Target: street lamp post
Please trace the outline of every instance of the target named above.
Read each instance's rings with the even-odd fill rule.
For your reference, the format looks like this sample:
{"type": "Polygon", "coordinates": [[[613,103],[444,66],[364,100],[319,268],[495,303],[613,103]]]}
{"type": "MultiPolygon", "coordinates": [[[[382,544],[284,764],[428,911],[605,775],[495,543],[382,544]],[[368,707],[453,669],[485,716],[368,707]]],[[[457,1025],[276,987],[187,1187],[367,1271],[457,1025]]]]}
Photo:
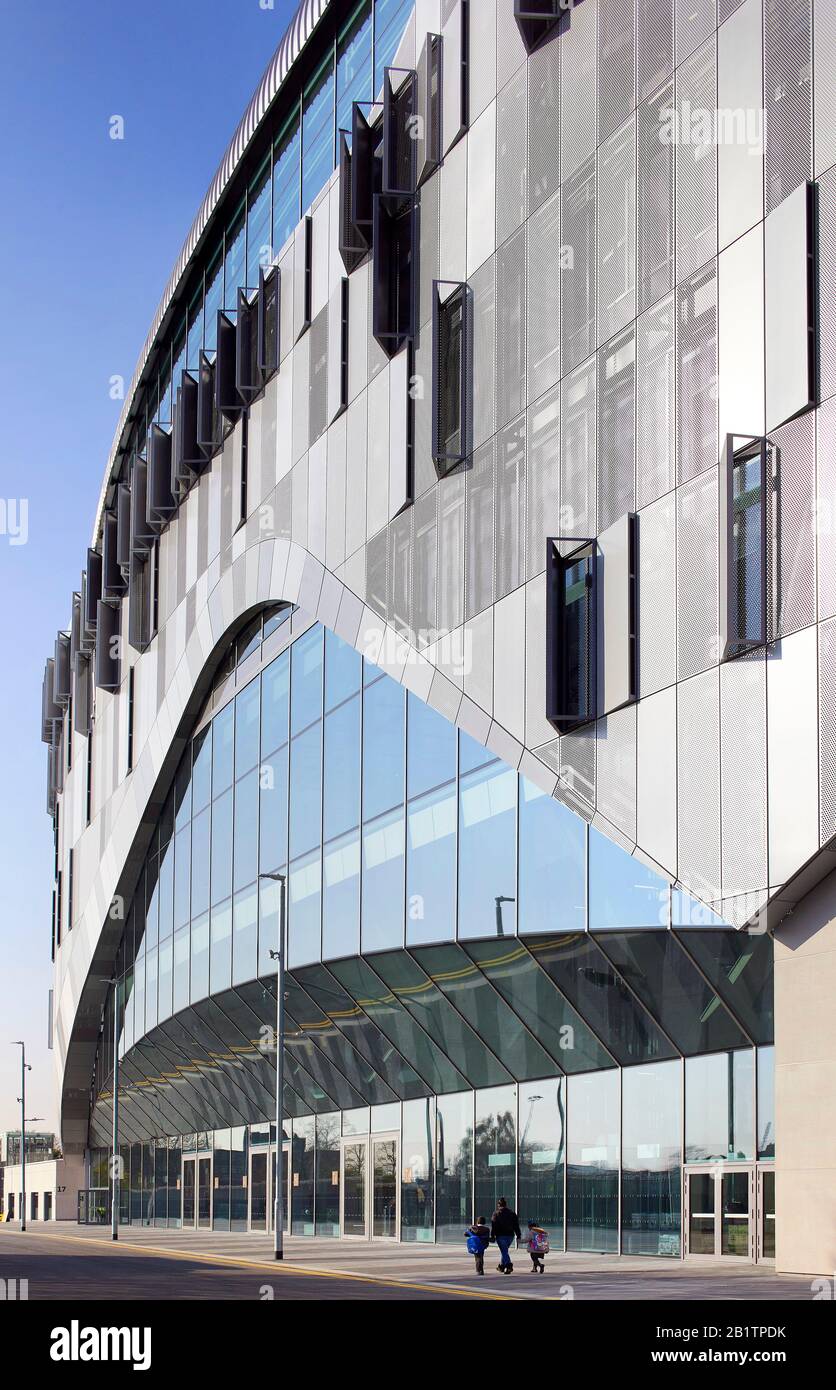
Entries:
{"type": "Polygon", "coordinates": [[[278,1261],[283,1260],[283,1229],[282,1196],[284,1183],[283,1120],[283,1095],[284,993],[284,978],[286,943],[285,937],[286,875],[278,872],[267,872],[259,875],[259,879],[265,879],[279,883],[279,907],[278,950],[270,952],[271,959],[277,960],[276,1055],[276,1190],[274,1194],[274,1258],[278,1261]]]}
{"type": "Polygon", "coordinates": [[[495,899],[497,937],[504,937],[504,928],[502,912],[502,907],[505,902],[511,903],[515,902],[515,898],[503,895],[499,895],[495,899]]]}
{"type": "Polygon", "coordinates": [[[27,1070],[31,1070],[31,1066],[25,1063],[25,1042],[17,1040],[11,1045],[19,1045],[21,1049],[21,1095],[20,1099],[21,1109],[21,1230],[26,1231],[26,1161],[25,1138],[25,1078],[27,1070]]]}

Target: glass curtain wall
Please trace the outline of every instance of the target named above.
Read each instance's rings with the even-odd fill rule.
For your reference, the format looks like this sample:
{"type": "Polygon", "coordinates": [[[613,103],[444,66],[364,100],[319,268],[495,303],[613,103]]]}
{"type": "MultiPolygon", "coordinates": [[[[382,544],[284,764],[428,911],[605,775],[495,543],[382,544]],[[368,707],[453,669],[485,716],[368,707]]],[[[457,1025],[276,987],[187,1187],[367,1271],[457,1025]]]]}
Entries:
{"type": "MultiPolygon", "coordinates": [[[[625,949],[619,931],[658,932],[671,921],[671,892],[664,881],[518,774],[318,624],[295,632],[285,609],[256,618],[224,657],[201,726],[183,755],[140,874],[119,953],[124,995],[123,1051],[188,1005],[273,972],[279,925],[279,883],[263,875],[286,874],[290,968],[397,949],[553,933],[553,942],[536,946],[537,958],[562,991],[605,1031],[618,1062],[671,1050],[651,1018],[614,987],[604,998],[589,970],[603,971],[607,963],[584,926],[599,930],[602,950],[619,962],[625,949]],[[267,660],[279,627],[290,646],[267,660]]],[[[732,1079],[741,1124],[752,1122],[743,1110],[743,1078],[732,1079]]],[[[764,1006],[748,996],[731,1001],[757,1019],[764,1006]]],[[[496,959],[498,990],[514,992],[508,971],[496,959]]],[[[526,1069],[511,1074],[535,1076],[540,1065],[532,1054],[526,1069]]],[[[707,957],[708,945],[692,939],[691,949],[707,957]]],[[[715,1007],[711,1018],[730,1021],[726,1009],[715,1007]]],[[[441,988],[454,991],[442,964],[441,988]]],[[[718,1144],[695,1141],[702,1152],[714,1151],[718,1144]]]]}
{"type": "Polygon", "coordinates": [[[626,1068],[622,1075],[622,1250],[623,1254],[679,1255],[681,1251],[682,1067],[679,1059],[652,1065],[626,1068]]]}
{"type": "Polygon", "coordinates": [[[617,1251],[619,1242],[618,1213],[620,1076],[618,1070],[568,1077],[568,1105],[569,1109],[567,1191],[567,1249],[600,1252],[617,1251]]]}
{"type": "MultiPolygon", "coordinates": [[[[501,1195],[517,1210],[524,1235],[528,1220],[547,1228],[554,1252],[565,1246],[568,1250],[676,1257],[682,1255],[682,1125],[687,1112],[686,1134],[707,1133],[716,1122],[716,1107],[698,1067],[695,1075],[679,1059],[566,1078],[551,1076],[522,1083],[300,1117],[284,1125],[289,1147],[292,1234],[336,1238],[340,1233],[391,1238],[398,1199],[401,1241],[458,1244],[475,1216],[490,1218],[501,1195]],[[377,1193],[378,1208],[367,1221],[366,1200],[377,1193]]],[[[123,1146],[123,1219],[168,1227],[195,1223],[195,1173],[190,1174],[186,1205],[183,1200],[182,1161],[203,1154],[206,1165],[203,1225],[236,1232],[248,1228],[249,1152],[273,1141],[275,1126],[266,1122],[202,1134],[177,1136],[123,1146]]],[[[769,1077],[771,1048],[760,1048],[758,1062],[761,1071],[756,1128],[762,1151],[774,1142],[774,1112],[769,1077]]],[[[741,1085],[754,1080],[754,1055],[739,1051],[694,1059],[735,1076],[741,1085]]],[[[90,1151],[89,1172],[94,1186],[107,1169],[108,1149],[90,1151]]],[[[772,1182],[772,1167],[767,1163],[764,1180],[772,1182]]]]}

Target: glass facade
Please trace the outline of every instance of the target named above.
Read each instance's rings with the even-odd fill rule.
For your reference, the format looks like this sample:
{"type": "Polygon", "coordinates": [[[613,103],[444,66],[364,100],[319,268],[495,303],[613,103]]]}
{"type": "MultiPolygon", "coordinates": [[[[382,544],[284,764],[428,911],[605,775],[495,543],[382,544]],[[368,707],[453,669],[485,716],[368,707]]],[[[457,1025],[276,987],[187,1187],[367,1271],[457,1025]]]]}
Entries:
{"type": "MultiPolygon", "coordinates": [[[[332,634],[303,623],[285,608],[251,622],[222,662],[203,718],[179,766],[134,895],[119,956],[124,980],[124,1049],[187,1005],[269,973],[278,937],[278,884],[263,875],[286,872],[290,968],[407,948],[435,983],[438,1011],[447,997],[479,1037],[469,1051],[460,1025],[456,1066],[477,1085],[540,1074],[550,1059],[568,1072],[744,1044],[746,1036],[736,1017],[771,1041],[771,959],[761,939],[736,944],[729,929],[676,927],[688,914],[666,882],[452,725],[332,634]],[[485,954],[478,942],[527,937],[540,970],[527,969],[528,954],[485,954]],[[480,1037],[510,1066],[474,1063],[480,1037]],[[533,1020],[545,991],[549,1022],[533,1020]],[[563,1025],[573,1030],[571,1050],[558,1033],[563,1025]],[[453,942],[473,943],[470,961],[453,942]],[[486,975],[495,987],[476,988],[486,975]]],[[[408,984],[403,981],[405,1010],[414,1008],[408,984]]]]}
{"type": "MultiPolygon", "coordinates": [[[[770,941],[741,937],[507,766],[331,633],[285,605],[252,618],[225,653],[152,837],[127,916],[118,959],[121,1042],[120,1124],[128,1137],[123,1205],[125,1220],[267,1230],[268,1160],[250,1164],[274,1107],[275,950],[279,937],[279,885],[264,874],[287,874],[288,962],[286,981],[285,1079],[291,1232],[300,1235],[452,1242],[503,1196],[528,1220],[547,1226],[555,1249],[677,1256],[682,1253],[683,1164],[769,1162],[775,1157],[770,941]],[[179,1171],[194,1135],[205,1136],[206,1158],[179,1171]]],[[[93,1134],[107,1142],[113,1001],[111,994],[97,1063],[93,1134]]]]}
{"type": "MultiPolygon", "coordinates": [[[[548,1229],[553,1250],[675,1257],[683,1253],[682,1123],[693,1128],[696,1110],[709,1111],[703,1079],[677,1060],[566,1078],[551,1076],[534,1081],[298,1117],[285,1123],[292,1234],[307,1236],[358,1236],[414,1242],[461,1243],[465,1229],[476,1216],[490,1216],[502,1195],[518,1212],[522,1228],[530,1220],[548,1229]]],[[[263,1123],[171,1136],[123,1146],[122,1220],[170,1227],[210,1224],[220,1230],[266,1229],[266,1163],[254,1161],[275,1136],[275,1125],[263,1123]],[[207,1155],[198,1173],[188,1166],[195,1152],[207,1155]],[[197,1221],[202,1200],[205,1219],[197,1221]]],[[[700,1183],[714,1180],[697,1172],[692,1175],[691,1253],[699,1253],[700,1183]]],[[[106,1186],[107,1149],[90,1150],[90,1177],[93,1185],[106,1186]]],[[[715,1065],[746,1079],[741,1053],[718,1054],[715,1065]]],[[[737,1154],[712,1169],[719,1176],[727,1165],[730,1191],[741,1181],[737,1154]]],[[[771,1101],[758,1108],[758,1134],[771,1131],[771,1101]]],[[[772,1166],[762,1169],[771,1184],[772,1166]]]]}

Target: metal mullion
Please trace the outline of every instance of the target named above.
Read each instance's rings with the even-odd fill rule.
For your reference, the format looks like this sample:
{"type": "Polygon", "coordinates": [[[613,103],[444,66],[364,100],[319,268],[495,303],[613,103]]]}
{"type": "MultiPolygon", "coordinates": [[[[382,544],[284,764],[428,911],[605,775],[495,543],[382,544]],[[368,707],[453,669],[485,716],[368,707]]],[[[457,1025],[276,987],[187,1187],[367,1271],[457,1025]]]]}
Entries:
{"type": "MultiPolygon", "coordinates": [[[[557,1068],[555,1075],[559,1078],[566,1075],[565,1071],[553,1057],[549,1050],[517,1012],[512,1004],[502,994],[482,969],[481,965],[471,957],[464,944],[457,942],[455,944],[465,957],[467,961],[504,1007],[510,1011],[528,1036],[536,1043],[557,1068]]],[[[491,1055],[495,1055],[483,1038],[482,1040],[485,1048],[491,1055]]],[[[474,1025],[469,1024],[476,1035],[481,1038],[481,1034],[477,1030],[474,1025]]],[[[416,959],[416,964],[427,974],[426,968],[416,959]]],[[[450,998],[440,986],[436,986],[446,998],[450,998]]],[[[433,949],[432,943],[425,948],[412,948],[415,949],[433,949]]],[[[535,1080],[541,1078],[535,1077],[529,1077],[522,1080],[535,1080]]],[[[520,941],[521,946],[523,944],[521,938],[512,938],[520,941]]],[[[514,1078],[516,1083],[521,1079],[514,1078]]],[[[507,1069],[507,1064],[501,1063],[507,1069]]],[[[501,1062],[501,1057],[496,1059],[501,1062]]],[[[437,943],[443,945],[449,943],[437,943]]],[[[460,1015],[463,1019],[465,1015],[460,1015]]]]}
{"type": "MultiPolygon", "coordinates": [[[[380,1027],[370,1015],[366,1014],[357,1001],[353,1000],[346,989],[337,982],[342,994],[349,999],[392,1050],[395,1055],[415,1074],[423,1085],[428,1087],[429,1094],[434,1094],[415,1066],[408,1060],[397,1046],[380,1027]]],[[[298,988],[302,989],[311,1000],[315,1007],[319,1007],[340,1034],[359,1056],[369,1064],[377,1075],[381,1075],[373,1062],[354,1044],[335,1019],[322,1008],[310,994],[292,971],[291,975],[298,988]]],[[[327,962],[319,962],[320,966],[333,978],[327,962]]],[[[400,1104],[404,1104],[404,1097],[396,1096],[400,1104]]],[[[393,1091],[391,1083],[382,1078],[393,1091]]]]}
{"type": "MultiPolygon", "coordinates": [[[[710,979],[706,974],[696,959],[688,949],[681,933],[682,928],[675,928],[671,926],[671,934],[681,947],[683,953],[696,970],[728,1015],[744,1035],[751,1047],[756,1047],[755,1040],[710,979]]],[[[738,1049],[719,1049],[723,1051],[738,1049]]]]}
{"type": "MultiPolygon", "coordinates": [[[[589,932],[590,938],[598,947],[607,960],[619,981],[627,990],[640,1010],[648,1016],[656,1025],[672,1048],[675,1055],[680,1056],[684,1055],[658,1017],[640,997],[634,990],[626,977],[612,959],[602,944],[602,939],[609,933],[603,932],[589,932]]],[[[648,1058],[646,1064],[653,1064],[654,1060],[662,1061],[667,1059],[652,1059],[648,1058]]]]}
{"type": "MultiPolygon", "coordinates": [[[[469,1079],[449,1056],[441,1045],[413,1015],[401,1001],[395,991],[388,987],[371,965],[369,958],[361,955],[365,967],[371,972],[383,991],[395,1002],[422,1036],[428,1040],[433,1048],[438,1050],[448,1063],[462,1078],[470,1089],[474,1089],[469,1079]]],[[[401,1051],[371,1014],[368,1014],[359,1001],[353,1000],[356,1005],[366,1017],[370,1019],[396,1050],[401,1051]]],[[[405,1059],[425,1086],[429,1088],[430,1094],[435,1094],[426,1078],[422,1075],[417,1064],[405,1059]]]]}
{"type": "MultiPolygon", "coordinates": [[[[482,1035],[478,1030],[457,1007],[453,1000],[428,972],[425,966],[415,957],[411,954],[416,950],[423,949],[433,949],[432,945],[425,947],[414,947],[407,950],[407,954],[413,959],[415,964],[427,978],[442,999],[443,998],[452,1008],[466,1028],[468,1028],[481,1043],[486,1053],[506,1071],[511,1079],[510,1081],[494,1083],[497,1085],[517,1084],[518,1080],[513,1074],[507,1064],[498,1055],[494,1049],[490,1046],[482,1035]]],[[[482,974],[476,962],[472,960],[469,956],[466,956],[467,961],[472,965],[478,976],[482,974]]],[[[494,991],[498,998],[510,1008],[502,998],[498,991],[494,991]]],[[[462,949],[457,941],[455,944],[460,950],[462,949]]],[[[443,946],[450,943],[435,943],[443,946]]],[[[490,980],[487,982],[493,990],[490,980]]],[[[522,1020],[519,1020],[523,1027],[522,1020]]],[[[457,1067],[456,1070],[462,1070],[457,1067]]]]}
{"type": "MultiPolygon", "coordinates": [[[[602,1038],[582,1013],[580,1008],[576,1006],[549,974],[540,963],[533,951],[523,938],[519,938],[520,942],[532,957],[537,965],[549,982],[572,1011],[584,1024],[601,1048],[611,1059],[614,1067],[622,1066],[602,1038]]],[[[578,1075],[596,1073],[600,1071],[609,1070],[609,1068],[589,1068],[586,1072],[566,1073],[570,1075],[578,1075]]],[[[577,933],[579,936],[585,933],[577,933]]]]}
{"type": "MultiPolygon", "coordinates": [[[[294,986],[302,992],[312,1008],[323,1014],[329,1025],[337,1037],[345,1043],[347,1049],[358,1057],[371,1069],[378,1081],[382,1082],[392,1093],[398,1103],[403,1104],[402,1099],[387,1080],[375,1067],[369,1059],[364,1056],[342,1032],[327,1013],[317,1005],[303,985],[290,973],[294,986]]],[[[355,1083],[351,1082],[347,1074],[343,1073],[342,1068],[333,1063],[324,1050],[320,1048],[325,1058],[344,1078],[353,1089],[358,1089],[355,1083]]],[[[316,1042],[316,1033],[304,1034],[316,1042]]],[[[368,1100],[365,1104],[379,1103],[368,1100]]]]}

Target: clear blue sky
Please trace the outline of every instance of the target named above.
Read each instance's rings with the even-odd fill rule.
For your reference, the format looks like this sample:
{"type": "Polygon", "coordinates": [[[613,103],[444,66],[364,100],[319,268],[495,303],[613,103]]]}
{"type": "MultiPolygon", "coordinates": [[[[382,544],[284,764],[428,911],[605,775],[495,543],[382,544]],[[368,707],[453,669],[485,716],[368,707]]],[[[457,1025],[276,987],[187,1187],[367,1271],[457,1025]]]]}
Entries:
{"type": "Polygon", "coordinates": [[[68,625],[72,590],[77,588],[120,403],[109,397],[109,378],[118,373],[129,381],[170,270],[231,135],[296,6],[296,0],[205,0],[83,0],[3,0],[0,18],[0,128],[3,132],[3,211],[0,217],[0,265],[3,323],[0,335],[0,499],[28,499],[28,541],[14,546],[0,533],[0,584],[2,779],[0,786],[0,1130],[19,1126],[19,1052],[8,1040],[24,1037],[32,1070],[27,1079],[27,1114],[45,1117],[39,1128],[58,1127],[53,1058],[46,1048],[53,840],[45,809],[46,753],[39,736],[42,669],[58,628],[68,625]],[[124,117],[125,139],[113,142],[108,134],[112,115],[124,117]]]}

